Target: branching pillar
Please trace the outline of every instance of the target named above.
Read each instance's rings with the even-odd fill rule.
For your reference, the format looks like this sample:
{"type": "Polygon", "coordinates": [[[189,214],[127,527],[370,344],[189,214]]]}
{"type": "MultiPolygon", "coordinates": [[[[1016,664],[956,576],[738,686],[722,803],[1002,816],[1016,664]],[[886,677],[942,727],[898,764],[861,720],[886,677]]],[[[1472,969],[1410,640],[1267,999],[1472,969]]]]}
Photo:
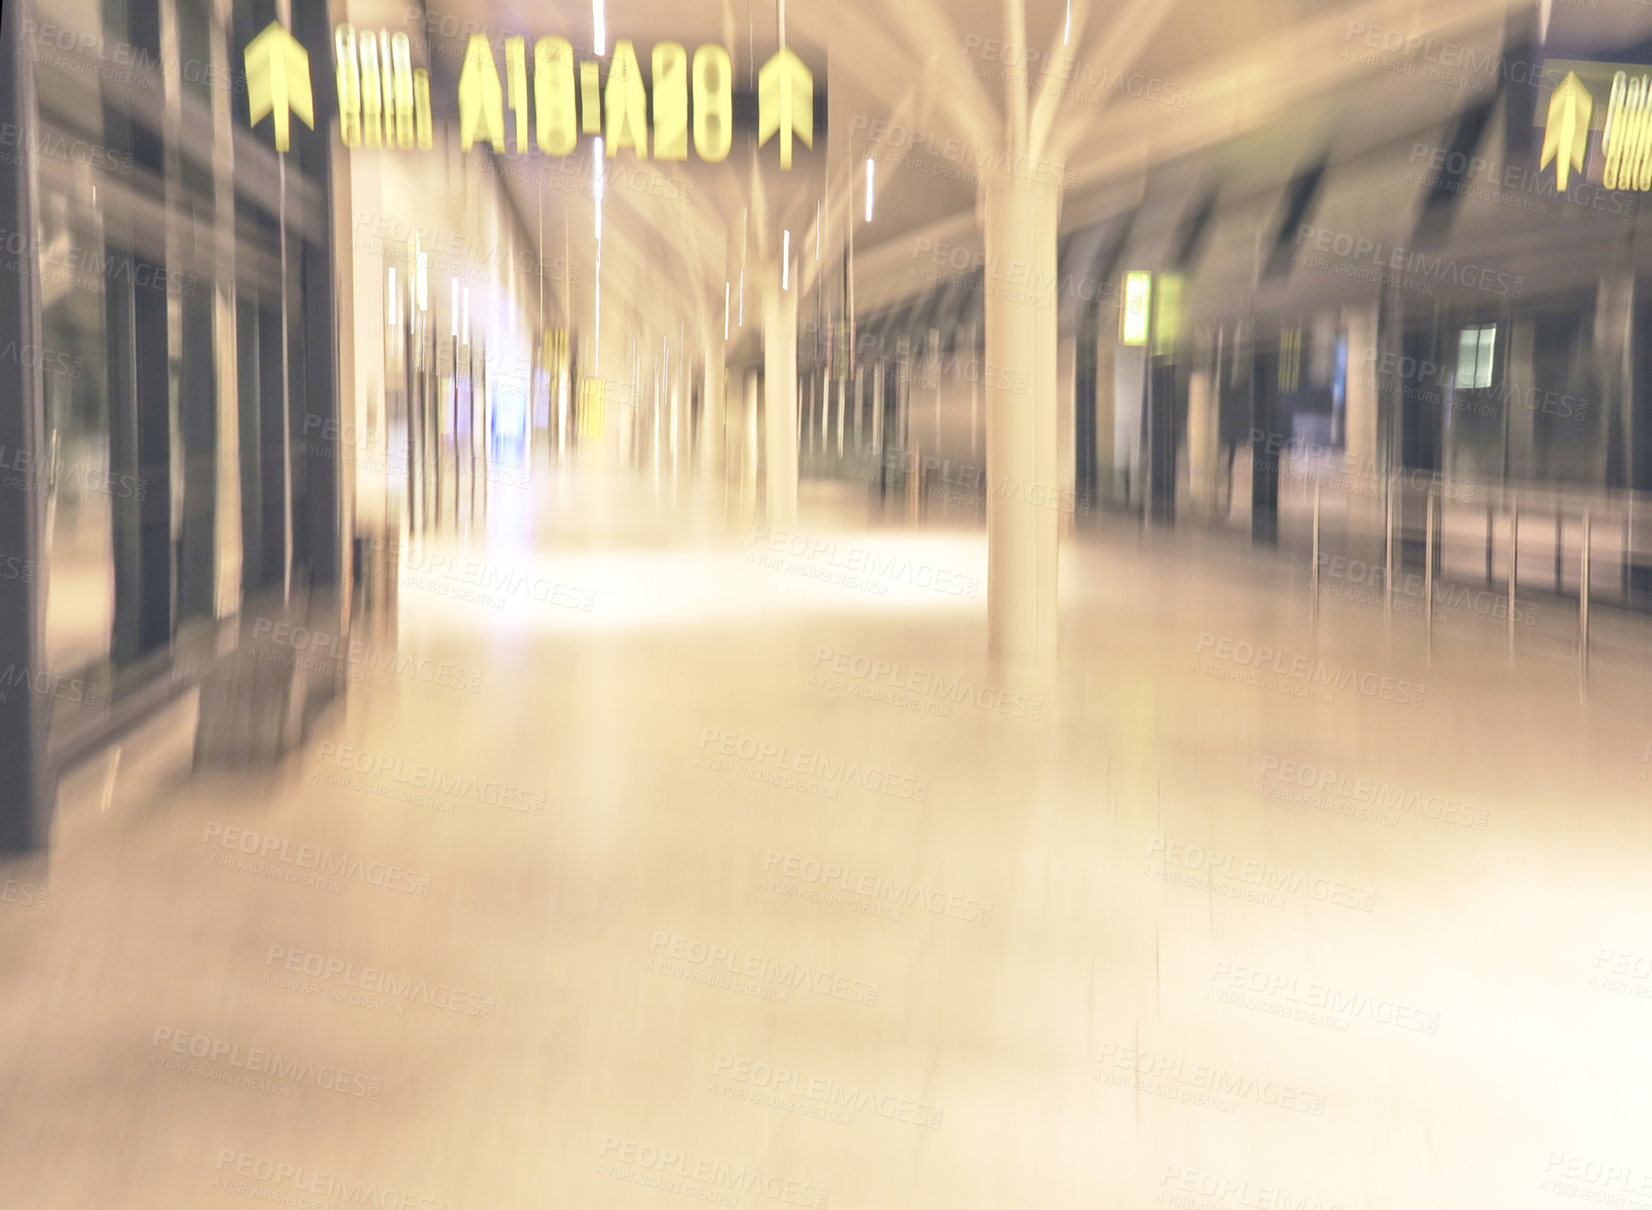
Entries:
{"type": "Polygon", "coordinates": [[[985,209],[986,427],[988,535],[988,648],[994,657],[1015,661],[1046,661],[1055,658],[1058,614],[1057,571],[1059,509],[1049,506],[1057,481],[1057,245],[1059,189],[1009,175],[988,182],[985,209]]]}

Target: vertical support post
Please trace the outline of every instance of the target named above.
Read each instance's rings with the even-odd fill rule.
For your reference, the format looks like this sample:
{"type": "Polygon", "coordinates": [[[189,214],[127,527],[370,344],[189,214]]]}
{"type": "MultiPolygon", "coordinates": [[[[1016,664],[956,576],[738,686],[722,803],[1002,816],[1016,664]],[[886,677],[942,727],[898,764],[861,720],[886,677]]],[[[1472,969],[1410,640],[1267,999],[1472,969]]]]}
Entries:
{"type": "Polygon", "coordinates": [[[1488,498],[1486,513],[1486,539],[1485,562],[1485,577],[1488,584],[1492,583],[1494,578],[1494,509],[1488,498]]]}
{"type": "Polygon", "coordinates": [[[426,493],[429,507],[427,529],[435,530],[439,525],[442,481],[438,346],[434,324],[427,319],[428,335],[428,346],[426,350],[424,406],[426,410],[426,422],[424,428],[426,455],[431,461],[434,491],[426,493]]]}
{"type": "Polygon", "coordinates": [[[1251,506],[1251,531],[1253,545],[1278,546],[1279,521],[1280,452],[1287,435],[1279,431],[1282,424],[1279,403],[1279,335],[1276,328],[1252,323],[1252,360],[1250,382],[1253,422],[1251,437],[1252,473],[1251,506]]]}
{"type": "Polygon", "coordinates": [[[1634,584],[1633,579],[1633,560],[1632,555],[1633,521],[1635,494],[1633,488],[1625,491],[1625,508],[1623,522],[1620,567],[1620,588],[1623,595],[1623,604],[1627,607],[1631,602],[1631,595],[1634,584]]]}
{"type": "Polygon", "coordinates": [[[1393,604],[1394,560],[1394,533],[1396,482],[1396,475],[1390,472],[1385,513],[1385,558],[1384,595],[1385,625],[1391,625],[1393,604]]]}
{"type": "Polygon", "coordinates": [[[421,343],[422,370],[420,403],[421,413],[421,476],[426,482],[420,493],[425,505],[425,531],[434,530],[438,517],[441,483],[439,454],[440,434],[437,394],[438,387],[437,346],[434,326],[427,317],[425,338],[421,343]]]}
{"type": "Polygon", "coordinates": [[[1518,571],[1518,544],[1519,504],[1517,498],[1513,504],[1510,514],[1510,564],[1508,580],[1508,652],[1512,659],[1514,653],[1516,604],[1518,571]]]}
{"type": "Polygon", "coordinates": [[[1311,603],[1311,618],[1317,624],[1320,601],[1321,529],[1321,484],[1316,481],[1314,485],[1312,525],[1312,565],[1310,579],[1311,603]]]}
{"type": "Polygon", "coordinates": [[[911,472],[908,476],[907,487],[907,502],[908,524],[915,529],[921,522],[920,506],[922,469],[921,444],[914,437],[911,455],[911,472]]]}
{"type": "Polygon", "coordinates": [[[450,423],[454,455],[453,464],[453,520],[455,537],[459,534],[460,486],[459,429],[459,403],[460,381],[459,358],[459,338],[455,336],[453,342],[454,355],[453,368],[453,388],[450,423]]]}
{"type": "Polygon", "coordinates": [[[466,354],[468,389],[466,404],[466,447],[467,471],[470,477],[469,505],[471,526],[475,525],[478,516],[477,449],[477,415],[479,403],[476,370],[476,347],[474,339],[469,339],[467,334],[466,354]]]}
{"type": "Polygon", "coordinates": [[[798,290],[781,288],[781,265],[777,262],[766,267],[760,277],[763,353],[764,516],[771,529],[789,529],[794,526],[797,512],[798,469],[798,378],[797,374],[798,290]]]}
{"type": "Polygon", "coordinates": [[[836,456],[841,461],[844,451],[846,396],[846,380],[839,378],[837,385],[837,397],[836,456]]]}
{"type": "Polygon", "coordinates": [[[1435,486],[1431,484],[1428,495],[1425,540],[1425,613],[1427,638],[1431,654],[1432,648],[1434,613],[1434,582],[1435,572],[1437,501],[1435,486]]]}
{"type": "Polygon", "coordinates": [[[1561,594],[1563,579],[1563,525],[1560,499],[1557,493],[1555,508],[1554,582],[1554,591],[1557,596],[1561,594]]]}
{"type": "MultiPolygon", "coordinates": [[[[303,286],[300,304],[304,375],[291,385],[292,411],[297,412],[302,398],[304,415],[320,418],[319,441],[307,441],[304,480],[308,583],[314,600],[319,595],[329,624],[342,630],[350,608],[352,550],[355,525],[354,475],[342,455],[352,453],[353,441],[338,437],[353,426],[346,424],[340,372],[340,340],[351,345],[344,364],[353,356],[353,309],[342,309],[336,287],[340,257],[351,262],[342,228],[333,226],[332,235],[303,240],[295,251],[303,286]]],[[[339,216],[349,205],[349,185],[335,174],[348,164],[323,122],[315,130],[293,124],[294,156],[291,160],[320,194],[321,213],[339,216]]],[[[334,32],[327,5],[290,4],[292,33],[304,45],[312,63],[325,63],[334,46],[334,32]]],[[[348,415],[355,418],[353,387],[348,415]]]]}
{"type": "MultiPolygon", "coordinates": [[[[436,399],[436,394],[439,390],[439,368],[433,356],[430,369],[433,422],[430,435],[434,461],[434,485],[435,491],[432,510],[435,523],[434,527],[439,526],[443,481],[443,446],[439,403],[436,399]]],[[[458,383],[458,341],[456,335],[452,338],[453,386],[456,395],[458,383]]]]}
{"type": "MultiPolygon", "coordinates": [[[[0,577],[0,669],[9,669],[10,686],[0,692],[0,853],[22,853],[46,848],[56,787],[46,745],[52,694],[36,691],[41,684],[50,689],[44,641],[45,569],[42,563],[38,470],[17,485],[0,490],[0,562],[10,558],[24,574],[0,577]]],[[[0,442],[14,466],[23,454],[38,463],[45,430],[42,359],[17,353],[0,359],[0,442]]],[[[0,61],[8,66],[0,81],[0,129],[35,131],[32,55],[20,42],[19,26],[31,8],[8,3],[0,24],[0,61]]],[[[0,274],[0,330],[21,349],[39,349],[41,342],[36,241],[24,237],[12,271],[0,274]]],[[[34,232],[33,154],[0,158],[0,226],[10,232],[34,232]]]]}
{"type": "Polygon", "coordinates": [[[856,400],[854,415],[853,440],[857,452],[864,451],[864,431],[871,383],[861,363],[857,360],[852,390],[856,400]]]}
{"type": "MultiPolygon", "coordinates": [[[[1058,479],[1057,330],[1055,289],[1060,190],[1018,174],[1006,173],[987,181],[985,196],[985,248],[989,263],[1027,265],[1037,285],[1029,293],[989,291],[984,301],[986,325],[986,363],[1001,369],[986,389],[986,469],[991,480],[1054,484],[1058,479]],[[1016,391],[1008,384],[1019,376],[1027,391],[1016,391]]],[[[1056,655],[1059,518],[1057,512],[1017,496],[987,500],[989,653],[994,657],[1011,661],[1052,662],[1056,655]]]]}
{"type": "Polygon", "coordinates": [[[409,538],[416,536],[421,527],[420,518],[422,466],[417,453],[416,431],[421,418],[418,397],[416,371],[417,346],[414,328],[415,299],[410,295],[406,308],[406,318],[403,327],[403,366],[406,437],[406,503],[409,538]]]}
{"type": "Polygon", "coordinates": [[[490,400],[488,395],[486,361],[486,348],[484,342],[482,362],[479,379],[479,437],[481,444],[481,498],[482,518],[485,526],[489,500],[489,472],[490,464],[489,433],[490,429],[488,415],[490,400]]]}
{"type": "Polygon", "coordinates": [[[749,527],[755,522],[757,514],[758,419],[760,374],[757,369],[748,367],[744,372],[744,409],[742,415],[741,499],[741,527],[749,527]]]}
{"type": "Polygon", "coordinates": [[[703,378],[700,434],[701,438],[701,474],[709,481],[725,477],[726,409],[725,354],[726,348],[720,336],[708,331],[702,339],[703,378]]]}
{"type": "Polygon", "coordinates": [[[1582,516],[1582,542],[1580,560],[1579,625],[1579,666],[1580,684],[1587,687],[1589,667],[1589,625],[1591,554],[1591,518],[1587,509],[1582,516]]]}
{"type": "Polygon", "coordinates": [[[1343,430],[1345,451],[1344,470],[1349,487],[1347,502],[1350,530],[1363,529],[1367,522],[1376,523],[1377,500],[1367,503],[1361,488],[1367,483],[1378,486],[1383,452],[1379,365],[1384,364],[1381,359],[1383,320],[1381,299],[1341,309],[1341,325],[1346,341],[1347,369],[1344,382],[1343,430]]]}
{"type": "Polygon", "coordinates": [[[888,469],[885,454],[884,431],[884,395],[885,363],[880,359],[874,364],[869,387],[871,398],[870,421],[872,444],[872,451],[878,458],[877,483],[880,499],[887,489],[888,469]]]}

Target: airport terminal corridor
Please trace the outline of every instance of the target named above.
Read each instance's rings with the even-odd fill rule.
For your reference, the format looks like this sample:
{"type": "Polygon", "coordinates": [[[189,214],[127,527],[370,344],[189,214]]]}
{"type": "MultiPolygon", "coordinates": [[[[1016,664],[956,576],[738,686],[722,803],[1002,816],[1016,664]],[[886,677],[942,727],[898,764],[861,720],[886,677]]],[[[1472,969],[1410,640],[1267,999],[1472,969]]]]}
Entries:
{"type": "Polygon", "coordinates": [[[692,1203],[742,1210],[1652,1210],[1652,238],[1652,3],[1614,0],[9,0],[0,6],[0,1210],[666,1210],[692,1203]]]}

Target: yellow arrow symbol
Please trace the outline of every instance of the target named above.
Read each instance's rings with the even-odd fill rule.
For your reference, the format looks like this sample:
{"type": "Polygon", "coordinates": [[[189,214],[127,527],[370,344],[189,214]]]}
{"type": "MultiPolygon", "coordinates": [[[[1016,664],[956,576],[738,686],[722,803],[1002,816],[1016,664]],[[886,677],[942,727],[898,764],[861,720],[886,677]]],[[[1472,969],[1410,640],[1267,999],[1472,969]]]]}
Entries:
{"type": "Polygon", "coordinates": [[[267,115],[274,115],[275,148],[284,153],[290,146],[289,113],[297,115],[309,128],[314,129],[313,99],[308,55],[304,48],[279,21],[274,21],[247,45],[244,57],[246,70],[250,122],[255,125],[267,115]]]}
{"type": "Polygon", "coordinates": [[[813,144],[813,80],[811,71],[789,48],[783,46],[761,69],[759,75],[759,147],[775,135],[780,135],[780,161],[782,169],[790,169],[792,162],[792,142],[794,133],[810,148],[813,144]]]}
{"type": "Polygon", "coordinates": [[[1574,167],[1581,173],[1584,163],[1593,108],[1593,97],[1574,72],[1568,74],[1551,96],[1540,160],[1540,171],[1558,156],[1556,172],[1557,187],[1563,192],[1567,189],[1570,171],[1574,167]]]}
{"type": "Polygon", "coordinates": [[[478,133],[488,139],[497,151],[504,151],[503,91],[492,49],[485,34],[473,34],[468,45],[458,85],[461,143],[461,150],[470,150],[478,133]]]}

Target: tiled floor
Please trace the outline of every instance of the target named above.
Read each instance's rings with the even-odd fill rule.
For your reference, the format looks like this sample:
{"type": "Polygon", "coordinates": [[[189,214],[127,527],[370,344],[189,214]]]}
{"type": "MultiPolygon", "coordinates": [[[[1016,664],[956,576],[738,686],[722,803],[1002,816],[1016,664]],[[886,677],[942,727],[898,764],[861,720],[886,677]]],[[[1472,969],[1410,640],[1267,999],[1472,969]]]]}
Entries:
{"type": "Polygon", "coordinates": [[[810,493],[795,556],[721,527],[712,508],[620,477],[583,475],[494,501],[492,542],[420,551],[403,594],[402,669],[368,649],[349,697],[281,770],[165,784],[164,734],[130,743],[106,812],[100,768],[71,781],[50,862],[16,865],[0,918],[0,1205],[36,1209],[285,1206],[471,1210],[705,1204],[992,1210],[1116,1207],[1652,1208],[1652,833],[1650,670],[1622,646],[1597,657],[1587,701],[1563,650],[1506,657],[1496,623],[1444,617],[1429,660],[1418,622],[1329,598],[1314,630],[1300,573],[1207,544],[1111,529],[1065,548],[1061,666],[1045,676],[985,660],[985,543],[974,531],[867,529],[864,497],[810,493]]]}

